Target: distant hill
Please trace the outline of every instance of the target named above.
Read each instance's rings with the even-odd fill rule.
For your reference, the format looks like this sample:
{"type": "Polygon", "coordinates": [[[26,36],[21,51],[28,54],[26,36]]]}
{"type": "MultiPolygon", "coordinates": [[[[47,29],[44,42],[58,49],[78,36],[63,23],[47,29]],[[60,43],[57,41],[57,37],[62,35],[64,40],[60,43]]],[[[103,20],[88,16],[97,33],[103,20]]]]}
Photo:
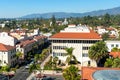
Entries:
{"type": "Polygon", "coordinates": [[[96,16],[103,15],[107,13],[112,14],[110,15],[115,15],[120,14],[120,7],[117,7],[115,8],[103,10],[94,11],[90,12],[82,13],[72,13],[58,12],[49,13],[37,14],[31,14],[24,16],[20,17],[23,18],[42,18],[40,17],[47,18],[51,18],[53,14],[54,15],[55,15],[56,18],[61,18],[74,17],[81,17],[89,15],[92,16],[96,16]]]}

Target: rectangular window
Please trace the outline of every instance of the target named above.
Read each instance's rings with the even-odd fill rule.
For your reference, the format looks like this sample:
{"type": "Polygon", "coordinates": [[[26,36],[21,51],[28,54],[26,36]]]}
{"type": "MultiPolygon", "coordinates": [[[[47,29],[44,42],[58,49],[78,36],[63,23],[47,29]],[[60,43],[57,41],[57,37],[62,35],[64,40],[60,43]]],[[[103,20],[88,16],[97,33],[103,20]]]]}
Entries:
{"type": "Polygon", "coordinates": [[[91,47],[82,47],[83,50],[87,50],[91,47]]]}
{"type": "Polygon", "coordinates": [[[114,47],[114,44],[112,44],[111,47],[114,47]]]}
{"type": "Polygon", "coordinates": [[[88,57],[88,54],[87,53],[83,53],[82,56],[84,57],[88,57]]]}
{"type": "Polygon", "coordinates": [[[116,47],[118,47],[118,44],[116,44],[116,47]]]}

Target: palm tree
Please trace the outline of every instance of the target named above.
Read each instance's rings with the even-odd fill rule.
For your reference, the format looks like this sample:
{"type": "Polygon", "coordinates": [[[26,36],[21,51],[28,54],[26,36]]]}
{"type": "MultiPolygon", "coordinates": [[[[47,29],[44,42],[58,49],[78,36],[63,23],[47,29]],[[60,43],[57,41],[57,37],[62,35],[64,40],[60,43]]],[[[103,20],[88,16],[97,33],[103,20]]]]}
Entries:
{"type": "Polygon", "coordinates": [[[63,73],[63,78],[64,76],[65,80],[80,80],[81,77],[78,73],[79,69],[78,71],[78,68],[72,65],[71,66],[65,69],[63,73]]]}
{"type": "Polygon", "coordinates": [[[120,58],[118,57],[113,60],[113,64],[112,67],[115,68],[120,68],[120,58]]]}
{"type": "Polygon", "coordinates": [[[70,62],[72,59],[76,62],[74,63],[77,63],[77,61],[76,57],[72,54],[74,49],[71,47],[69,48],[67,48],[65,49],[67,53],[65,54],[68,56],[66,60],[67,63],[70,64],[70,62]]]}
{"type": "Polygon", "coordinates": [[[99,42],[98,42],[91,46],[88,52],[89,54],[89,58],[96,61],[97,63],[98,64],[101,58],[102,59],[104,56],[105,58],[108,54],[107,47],[105,43],[106,42],[101,41],[99,42]]]}
{"type": "Polygon", "coordinates": [[[104,66],[105,67],[112,67],[114,58],[108,58],[105,63],[104,66]]]}

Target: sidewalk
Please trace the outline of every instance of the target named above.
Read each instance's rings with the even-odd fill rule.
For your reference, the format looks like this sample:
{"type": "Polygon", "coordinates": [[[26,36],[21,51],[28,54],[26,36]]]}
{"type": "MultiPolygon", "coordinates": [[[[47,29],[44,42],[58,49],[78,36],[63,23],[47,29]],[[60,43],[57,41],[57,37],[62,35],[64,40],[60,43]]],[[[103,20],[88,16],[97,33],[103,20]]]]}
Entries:
{"type": "Polygon", "coordinates": [[[36,75],[33,73],[29,74],[31,75],[25,80],[32,80],[32,78],[36,75]]]}
{"type": "Polygon", "coordinates": [[[45,63],[49,61],[49,60],[52,55],[51,53],[41,64],[41,66],[40,64],[41,69],[45,69],[44,68],[45,63]]]}
{"type": "MultiPolygon", "coordinates": [[[[45,63],[49,61],[49,60],[52,55],[51,53],[41,64],[41,66],[40,64],[41,69],[45,69],[44,68],[45,63]]],[[[32,80],[32,79],[35,75],[33,72],[26,80],[32,80]]],[[[46,73],[44,74],[48,73],[50,72],[48,72],[44,71],[46,72],[42,71],[43,74],[46,73]]],[[[51,71],[50,74],[52,73],[51,71]]]]}

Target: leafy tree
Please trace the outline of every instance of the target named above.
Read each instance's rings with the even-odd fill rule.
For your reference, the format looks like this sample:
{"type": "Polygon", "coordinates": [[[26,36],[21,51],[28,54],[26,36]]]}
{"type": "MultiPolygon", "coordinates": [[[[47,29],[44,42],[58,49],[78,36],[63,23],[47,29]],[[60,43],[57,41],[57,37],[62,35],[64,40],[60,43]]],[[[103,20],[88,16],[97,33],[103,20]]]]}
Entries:
{"type": "Polygon", "coordinates": [[[107,40],[109,38],[109,34],[108,33],[104,33],[103,35],[102,33],[102,38],[103,40],[107,40]]]}
{"type": "Polygon", "coordinates": [[[110,51],[115,52],[120,52],[120,49],[116,47],[115,47],[110,51]]]}
{"type": "Polygon", "coordinates": [[[108,58],[105,63],[104,66],[106,67],[119,68],[120,68],[120,58],[118,57],[116,58],[108,58]]]}
{"type": "Polygon", "coordinates": [[[112,67],[114,58],[108,58],[105,63],[104,66],[107,67],[112,67]]]}
{"type": "Polygon", "coordinates": [[[51,19],[52,23],[52,26],[55,27],[56,21],[56,19],[54,15],[53,14],[51,19]]]}
{"type": "Polygon", "coordinates": [[[97,42],[93,45],[91,46],[88,52],[89,54],[89,58],[96,61],[98,64],[101,58],[102,60],[102,58],[107,56],[108,54],[107,47],[105,43],[106,42],[100,41],[98,42],[97,42]]]}
{"type": "Polygon", "coordinates": [[[40,70],[40,65],[38,64],[33,63],[35,64],[30,65],[29,72],[31,72],[35,70],[40,70]]]}
{"type": "Polygon", "coordinates": [[[103,26],[108,27],[111,25],[111,21],[109,20],[111,20],[111,16],[107,13],[103,16],[103,26]]]}
{"type": "Polygon", "coordinates": [[[63,75],[65,79],[66,80],[80,80],[81,77],[78,73],[79,69],[78,71],[78,68],[72,65],[71,66],[67,68],[64,70],[63,75]]]}
{"type": "Polygon", "coordinates": [[[74,49],[71,47],[72,48],[67,48],[65,49],[67,53],[66,56],[68,56],[66,60],[66,61],[69,65],[72,59],[76,62],[74,63],[77,63],[77,61],[76,57],[72,54],[74,49]]]}
{"type": "Polygon", "coordinates": [[[118,57],[114,59],[112,67],[116,68],[120,68],[120,58],[118,57]]]}
{"type": "Polygon", "coordinates": [[[2,66],[1,70],[4,71],[8,71],[6,72],[10,71],[10,66],[6,65],[7,66],[2,66]]]}
{"type": "Polygon", "coordinates": [[[23,57],[23,53],[22,53],[18,51],[16,54],[16,55],[19,59],[23,57]]]}
{"type": "Polygon", "coordinates": [[[39,54],[35,54],[34,59],[36,62],[38,61],[40,57],[39,54]]]}
{"type": "Polygon", "coordinates": [[[53,68],[56,69],[57,67],[57,65],[58,57],[54,57],[53,60],[53,68]]]}

